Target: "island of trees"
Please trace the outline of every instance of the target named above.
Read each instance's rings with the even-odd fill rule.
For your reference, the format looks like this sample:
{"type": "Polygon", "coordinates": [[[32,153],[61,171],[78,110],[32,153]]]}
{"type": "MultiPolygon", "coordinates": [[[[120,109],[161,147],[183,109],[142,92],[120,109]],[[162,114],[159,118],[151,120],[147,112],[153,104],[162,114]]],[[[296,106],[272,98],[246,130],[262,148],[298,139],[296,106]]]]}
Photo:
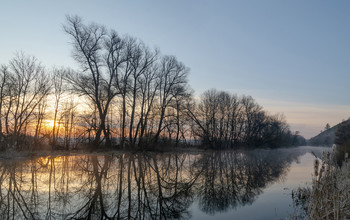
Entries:
{"type": "Polygon", "coordinates": [[[304,144],[305,140],[296,133],[291,132],[283,116],[269,114],[250,96],[233,94],[213,89],[204,92],[199,98],[195,97],[188,82],[189,68],[174,56],[161,54],[160,50],[151,48],[135,37],[119,35],[116,31],[107,29],[102,25],[84,23],[80,17],[68,15],[63,29],[71,41],[73,58],[79,65],[79,69],[64,68],[46,68],[34,57],[19,51],[7,64],[0,65],[0,145],[2,150],[13,149],[33,149],[43,147],[49,147],[53,149],[72,149],[82,146],[128,148],[147,148],[157,146],[199,145],[214,148],[234,148],[242,146],[254,147],[265,146],[273,147],[304,144]]]}

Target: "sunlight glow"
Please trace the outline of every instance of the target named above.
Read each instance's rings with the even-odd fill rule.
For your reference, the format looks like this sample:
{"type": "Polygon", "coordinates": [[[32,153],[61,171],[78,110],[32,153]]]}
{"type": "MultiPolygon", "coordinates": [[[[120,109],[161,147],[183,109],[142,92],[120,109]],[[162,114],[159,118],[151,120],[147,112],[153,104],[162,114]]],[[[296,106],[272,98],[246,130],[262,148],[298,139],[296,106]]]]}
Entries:
{"type": "MultiPolygon", "coordinates": [[[[55,124],[54,120],[46,120],[46,126],[50,128],[53,128],[55,124]]],[[[57,128],[57,124],[56,122],[56,126],[57,128]]]]}

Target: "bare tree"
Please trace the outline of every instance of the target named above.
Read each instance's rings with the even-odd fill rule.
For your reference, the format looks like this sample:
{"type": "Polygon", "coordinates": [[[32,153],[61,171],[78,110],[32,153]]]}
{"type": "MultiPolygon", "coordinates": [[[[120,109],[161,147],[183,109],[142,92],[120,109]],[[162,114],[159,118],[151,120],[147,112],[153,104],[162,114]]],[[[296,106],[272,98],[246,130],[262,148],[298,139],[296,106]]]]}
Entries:
{"type": "Polygon", "coordinates": [[[252,137],[255,135],[254,132],[254,125],[257,115],[262,109],[262,107],[258,105],[254,99],[250,96],[243,96],[241,100],[242,106],[243,106],[242,110],[244,114],[245,119],[244,130],[245,135],[244,140],[245,143],[248,143],[253,141],[252,137]]]}
{"type": "Polygon", "coordinates": [[[49,78],[44,69],[38,62],[35,57],[31,56],[27,56],[23,53],[18,53],[15,58],[10,61],[10,66],[13,73],[14,79],[14,84],[12,85],[11,102],[8,106],[8,112],[6,118],[7,123],[12,122],[10,128],[12,132],[15,137],[19,137],[21,135],[23,127],[28,123],[36,108],[43,100],[48,94],[50,90],[50,86],[49,78]],[[10,116],[10,121],[7,120],[10,116]]]}
{"type": "Polygon", "coordinates": [[[34,115],[35,115],[36,119],[35,131],[34,136],[34,145],[36,146],[41,143],[39,143],[40,136],[42,133],[43,121],[46,114],[47,104],[47,97],[44,97],[41,102],[37,105],[36,111],[34,115]]]}
{"type": "Polygon", "coordinates": [[[130,63],[132,67],[132,79],[131,92],[132,90],[131,99],[131,111],[129,131],[129,140],[131,144],[135,144],[137,134],[134,130],[135,113],[137,105],[137,99],[139,95],[141,87],[140,79],[143,75],[147,75],[149,70],[152,66],[153,63],[157,60],[158,56],[158,51],[156,50],[153,52],[141,42],[138,42],[134,49],[133,55],[130,60],[130,63]],[[135,139],[134,136],[135,133],[135,139]]]}
{"type": "Polygon", "coordinates": [[[170,106],[171,102],[175,99],[175,97],[179,96],[187,86],[187,77],[189,70],[185,65],[180,62],[173,56],[164,56],[160,62],[159,75],[159,102],[160,100],[159,107],[159,120],[157,129],[155,135],[154,140],[155,144],[158,141],[160,134],[164,128],[163,123],[165,116],[166,109],[170,106]]]}
{"type": "Polygon", "coordinates": [[[159,90],[158,69],[159,66],[157,64],[153,64],[151,68],[150,68],[143,74],[141,78],[139,78],[140,92],[140,103],[141,107],[139,121],[136,128],[135,135],[135,140],[137,135],[139,130],[140,130],[139,139],[139,146],[143,146],[143,138],[147,130],[147,128],[150,116],[151,111],[154,107],[154,101],[158,91],[159,90]]]}
{"type": "Polygon", "coordinates": [[[71,73],[67,75],[67,79],[72,85],[75,91],[86,97],[93,102],[98,111],[99,117],[99,125],[95,137],[94,144],[99,145],[101,141],[101,133],[104,132],[104,136],[106,141],[106,145],[110,145],[110,138],[105,124],[109,106],[114,97],[118,94],[118,92],[113,85],[114,84],[119,65],[122,63],[118,52],[122,46],[122,41],[114,31],[109,34],[104,26],[93,24],[87,25],[83,24],[82,19],[76,16],[72,17],[67,15],[67,23],[64,27],[65,32],[71,37],[73,46],[74,47],[73,56],[77,62],[81,65],[81,71],[77,73],[71,73]]]}
{"type": "MultiPolygon", "coordinates": [[[[75,136],[74,140],[72,140],[73,136],[73,131],[75,123],[76,111],[76,104],[73,97],[72,96],[64,102],[64,104],[61,115],[61,119],[59,124],[62,124],[63,126],[64,133],[63,134],[64,141],[63,146],[64,146],[67,151],[73,141],[77,141],[75,136]]],[[[76,136],[76,131],[75,134],[76,136]]]]}
{"type": "Polygon", "coordinates": [[[53,148],[55,147],[57,140],[57,130],[58,114],[61,100],[64,90],[63,83],[64,77],[67,73],[66,70],[62,69],[57,69],[56,67],[53,71],[53,79],[52,77],[53,82],[53,86],[54,104],[54,109],[53,124],[52,133],[51,144],[53,148]]]}
{"type": "Polygon", "coordinates": [[[3,118],[5,115],[3,111],[5,109],[4,105],[5,105],[7,100],[5,100],[9,98],[9,85],[12,80],[11,77],[10,73],[7,66],[3,65],[0,69],[0,111],[0,138],[2,137],[3,133],[3,118]]]}
{"type": "Polygon", "coordinates": [[[127,105],[127,96],[129,93],[131,89],[131,75],[133,71],[133,67],[129,61],[133,58],[134,49],[136,45],[136,39],[135,39],[131,37],[126,37],[124,40],[125,46],[120,52],[124,58],[122,60],[126,62],[121,64],[120,68],[114,68],[118,71],[117,72],[114,85],[116,86],[120,95],[122,100],[121,107],[121,139],[120,144],[123,148],[124,147],[126,136],[126,127],[127,105]]]}
{"type": "Polygon", "coordinates": [[[192,90],[191,92],[189,88],[186,93],[181,96],[177,97],[175,102],[176,104],[176,137],[175,142],[177,147],[180,143],[180,139],[186,140],[187,139],[189,135],[189,131],[191,130],[191,119],[192,118],[188,117],[187,110],[188,103],[192,101],[192,90]]]}

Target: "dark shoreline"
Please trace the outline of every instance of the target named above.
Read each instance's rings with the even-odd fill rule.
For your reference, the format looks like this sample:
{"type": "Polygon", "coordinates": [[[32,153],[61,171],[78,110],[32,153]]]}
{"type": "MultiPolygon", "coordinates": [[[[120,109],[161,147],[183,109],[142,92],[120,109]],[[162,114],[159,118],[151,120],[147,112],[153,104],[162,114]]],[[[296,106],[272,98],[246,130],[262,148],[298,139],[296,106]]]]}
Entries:
{"type": "MultiPolygon", "coordinates": [[[[202,147],[189,146],[191,147],[174,147],[156,148],[138,149],[140,148],[130,149],[100,148],[98,149],[85,148],[72,150],[50,150],[46,149],[36,150],[9,150],[0,152],[0,161],[10,160],[18,160],[31,158],[44,157],[70,156],[91,155],[104,155],[108,154],[113,155],[124,154],[153,153],[157,153],[161,154],[165,153],[192,153],[192,154],[209,152],[216,151],[223,151],[221,152],[230,151],[251,151],[259,149],[262,150],[283,149],[305,147],[303,146],[284,146],[276,148],[266,147],[245,147],[243,146],[235,148],[229,149],[214,149],[202,147]]],[[[311,147],[318,147],[316,146],[308,146],[311,147]]]]}

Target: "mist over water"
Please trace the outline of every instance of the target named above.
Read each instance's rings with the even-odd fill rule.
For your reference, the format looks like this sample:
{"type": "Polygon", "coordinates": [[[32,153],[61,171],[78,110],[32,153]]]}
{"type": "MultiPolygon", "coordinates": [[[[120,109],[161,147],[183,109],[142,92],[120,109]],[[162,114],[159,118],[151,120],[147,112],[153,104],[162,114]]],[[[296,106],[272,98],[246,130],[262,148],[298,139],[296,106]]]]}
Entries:
{"type": "Polygon", "coordinates": [[[226,151],[212,151],[192,153],[125,153],[93,154],[70,156],[44,157],[0,161],[0,219],[112,219],[209,219],[214,216],[218,219],[234,218],[239,219],[272,219],[286,216],[291,210],[291,190],[310,181],[314,157],[319,155],[329,148],[307,147],[268,150],[226,151]]]}

